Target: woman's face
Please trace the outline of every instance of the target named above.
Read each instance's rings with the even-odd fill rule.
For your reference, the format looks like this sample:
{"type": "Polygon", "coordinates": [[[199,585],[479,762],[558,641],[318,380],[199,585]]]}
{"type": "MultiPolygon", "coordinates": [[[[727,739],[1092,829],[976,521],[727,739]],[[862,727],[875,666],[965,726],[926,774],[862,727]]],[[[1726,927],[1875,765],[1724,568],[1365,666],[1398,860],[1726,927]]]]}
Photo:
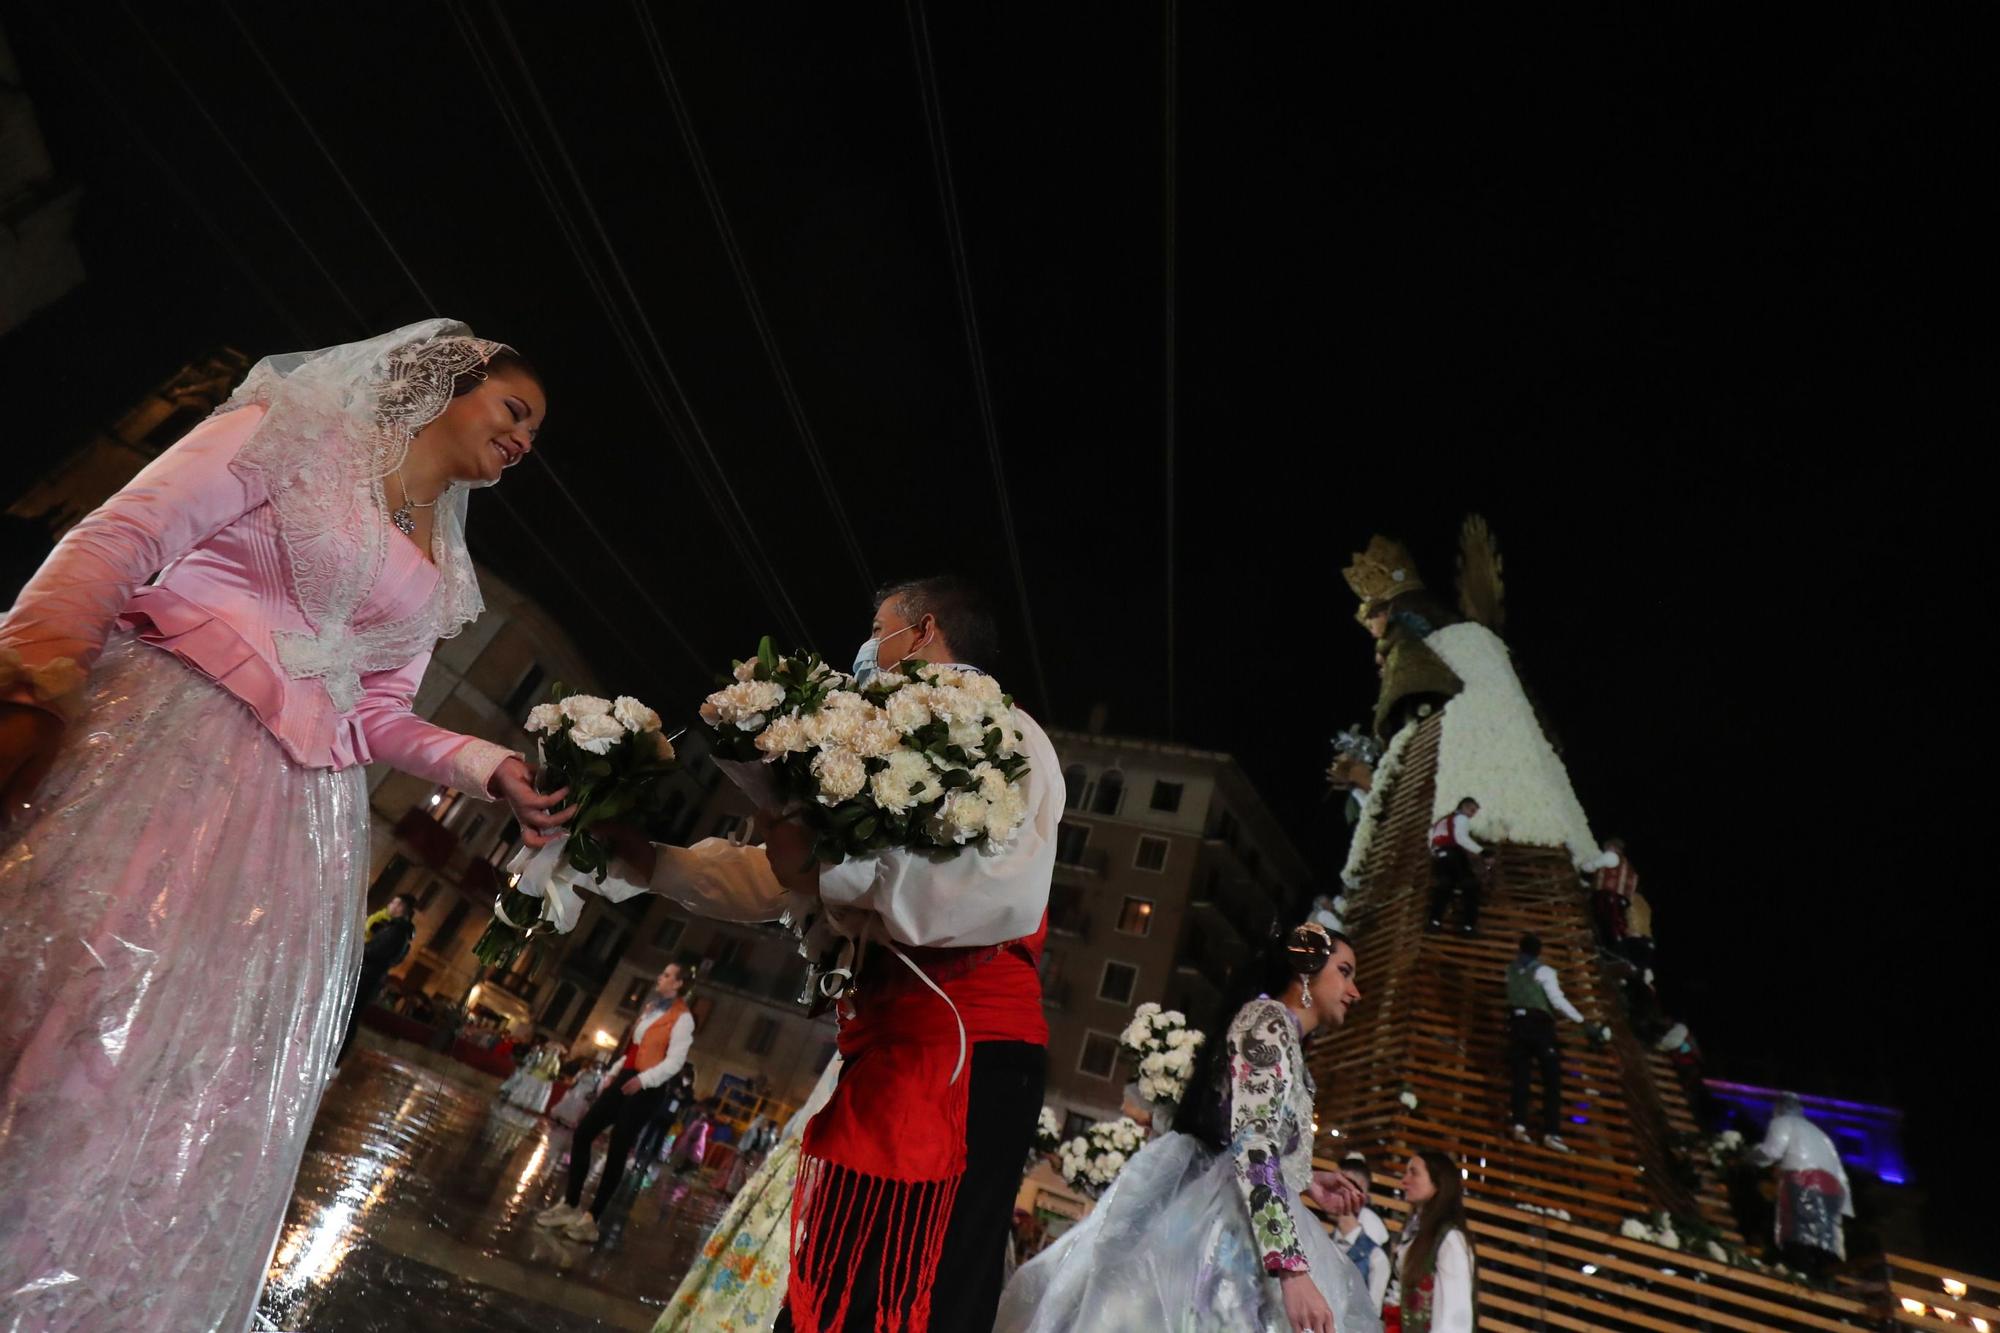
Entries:
{"type": "Polygon", "coordinates": [[[1360,999],[1360,993],[1355,983],[1357,961],[1351,947],[1336,940],[1333,953],[1326,964],[1307,984],[1308,996],[1321,1022],[1336,1026],[1343,1023],[1349,1007],[1360,999]]]}
{"type": "Polygon", "coordinates": [[[1402,1188],[1405,1199],[1412,1204],[1422,1204],[1434,1197],[1437,1190],[1421,1157],[1412,1156],[1409,1160],[1402,1178],[1402,1188]]]}
{"type": "Polygon", "coordinates": [[[547,409],[542,385],[515,366],[493,370],[471,390],[452,399],[442,414],[414,438],[412,448],[432,451],[449,479],[474,485],[498,482],[504,470],[524,460],[533,447],[547,409]]]}

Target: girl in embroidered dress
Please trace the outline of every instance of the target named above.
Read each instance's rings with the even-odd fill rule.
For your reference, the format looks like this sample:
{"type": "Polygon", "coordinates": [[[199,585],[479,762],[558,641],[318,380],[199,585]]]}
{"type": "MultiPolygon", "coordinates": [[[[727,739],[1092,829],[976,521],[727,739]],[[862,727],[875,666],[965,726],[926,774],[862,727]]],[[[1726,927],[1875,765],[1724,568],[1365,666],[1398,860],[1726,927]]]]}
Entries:
{"type": "Polygon", "coordinates": [[[0,626],[0,1120],[0,1325],[6,1328],[240,1330],[248,1324],[356,983],[369,849],[364,765],[375,760],[481,798],[504,798],[533,842],[567,819],[518,754],[418,719],[410,707],[436,640],[455,634],[483,609],[464,535],[467,489],[491,484],[531,449],[546,407],[541,385],[519,356],[449,320],[430,320],[369,341],[260,361],[231,400],[65,536],[0,626]]]}
{"type": "Polygon", "coordinates": [[[1410,1157],[1402,1182],[1403,1193],[1413,1211],[1395,1245],[1394,1274],[1384,1307],[1385,1321],[1391,1333],[1473,1333],[1476,1327],[1476,1274],[1463,1198],[1463,1172],[1448,1154],[1427,1150],[1410,1157]]]}
{"type": "Polygon", "coordinates": [[[1089,1216],[1016,1273],[1003,1298],[995,1333],[1093,1333],[1136,1328],[1271,1333],[1375,1333],[1381,1327],[1363,1280],[1301,1200],[1309,1197],[1329,1213],[1357,1210],[1366,1196],[1341,1173],[1314,1171],[1312,1164],[1313,1084],[1305,1065],[1303,1040],[1323,1024],[1339,1024],[1358,995],[1353,947],[1345,937],[1315,922],[1292,930],[1260,979],[1271,987],[1235,1012],[1223,1039],[1207,1042],[1177,1122],[1182,1128],[1149,1142],[1125,1167],[1089,1216]]]}

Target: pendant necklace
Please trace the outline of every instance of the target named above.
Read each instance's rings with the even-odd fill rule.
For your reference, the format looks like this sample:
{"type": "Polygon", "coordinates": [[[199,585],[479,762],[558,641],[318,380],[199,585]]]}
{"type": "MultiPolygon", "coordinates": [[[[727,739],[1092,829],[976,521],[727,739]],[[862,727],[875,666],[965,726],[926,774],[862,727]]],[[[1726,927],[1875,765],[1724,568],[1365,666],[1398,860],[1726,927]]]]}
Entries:
{"type": "Polygon", "coordinates": [[[411,500],[403,476],[402,469],[399,465],[396,474],[403,501],[391,514],[391,521],[396,528],[407,536],[415,537],[415,510],[432,508],[437,504],[437,500],[423,503],[416,503],[411,500]]]}

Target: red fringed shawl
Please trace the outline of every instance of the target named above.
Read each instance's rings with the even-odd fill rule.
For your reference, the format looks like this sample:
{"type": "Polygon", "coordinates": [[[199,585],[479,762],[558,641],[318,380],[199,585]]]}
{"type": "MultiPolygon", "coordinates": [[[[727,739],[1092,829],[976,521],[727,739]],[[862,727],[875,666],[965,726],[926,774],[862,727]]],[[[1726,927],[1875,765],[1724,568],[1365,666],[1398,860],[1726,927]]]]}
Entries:
{"type": "Polygon", "coordinates": [[[875,1262],[877,1333],[926,1333],[942,1243],[964,1168],[971,1043],[996,1040],[1048,1042],[1037,971],[1047,920],[1033,936],[1001,946],[971,949],[903,949],[908,964],[886,948],[874,952],[841,1016],[838,1046],[846,1063],[833,1096],[804,1130],[794,1201],[789,1304],[797,1333],[833,1333],[844,1326],[862,1263],[875,1262]],[[878,1253],[860,1252],[879,1226],[885,1237],[878,1253]],[[914,973],[912,964],[951,999],[947,1002],[914,973]]]}

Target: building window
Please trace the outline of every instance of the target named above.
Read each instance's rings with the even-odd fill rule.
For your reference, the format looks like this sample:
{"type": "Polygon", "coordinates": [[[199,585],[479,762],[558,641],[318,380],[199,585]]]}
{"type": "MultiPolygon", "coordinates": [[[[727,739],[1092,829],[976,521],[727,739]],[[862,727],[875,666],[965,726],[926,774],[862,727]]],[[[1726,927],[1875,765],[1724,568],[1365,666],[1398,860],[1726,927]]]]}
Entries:
{"type": "Polygon", "coordinates": [[[1237,846],[1239,826],[1232,812],[1223,810],[1217,824],[1216,837],[1233,850],[1237,846]]]}
{"type": "Polygon", "coordinates": [[[619,1003],[620,1011],[626,1013],[636,1012],[644,1002],[647,994],[653,984],[653,979],[643,976],[634,976],[619,1003]]]}
{"type": "Polygon", "coordinates": [[[1084,899],[1083,891],[1077,885],[1057,883],[1051,886],[1048,908],[1049,929],[1056,933],[1081,936],[1087,933],[1088,919],[1083,905],[1084,899]]]}
{"type": "Polygon", "coordinates": [[[1065,807],[1069,809],[1079,808],[1086,798],[1086,790],[1088,783],[1086,769],[1080,764],[1073,764],[1064,770],[1065,794],[1065,807]]]}
{"type": "Polygon", "coordinates": [[[399,890],[403,879],[411,868],[410,861],[400,854],[392,854],[367,894],[368,901],[383,904],[399,890]]]}
{"type": "Polygon", "coordinates": [[[1090,835],[1090,825],[1064,822],[1059,825],[1058,834],[1057,863],[1065,865],[1082,866],[1090,835]]]}
{"type": "Polygon", "coordinates": [[[1154,905],[1150,900],[1129,896],[1124,899],[1116,929],[1121,933],[1140,936],[1149,935],[1154,905]]]}
{"type": "Polygon", "coordinates": [[[1098,782],[1092,800],[1091,809],[1093,813],[1105,815],[1117,815],[1122,802],[1123,786],[1122,774],[1116,768],[1105,772],[1098,782]]]}
{"type": "Polygon", "coordinates": [[[417,896],[417,905],[420,912],[428,908],[435,899],[439,891],[443,886],[443,881],[434,876],[426,879],[417,896]]]}
{"type": "Polygon", "coordinates": [[[1151,810],[1170,813],[1179,812],[1185,784],[1155,781],[1150,802],[1151,810]]]}
{"type": "Polygon", "coordinates": [[[1084,1135],[1097,1122],[1091,1117],[1081,1112],[1071,1110],[1066,1114],[1060,1137],[1066,1140],[1084,1135]]]}
{"type": "Polygon", "coordinates": [[[508,717],[516,719],[525,719],[527,713],[536,701],[546,676],[539,663],[532,663],[503,704],[503,710],[508,717]]]}
{"type": "Polygon", "coordinates": [[[778,1030],[778,1022],[769,1016],[758,1016],[754,1023],[746,1047],[749,1054],[760,1056],[768,1055],[774,1046],[778,1030]]]}
{"type": "Polygon", "coordinates": [[[470,913],[470,904],[461,896],[427,942],[426,947],[434,952],[444,952],[470,913]]]}
{"type": "Polygon", "coordinates": [[[1098,998],[1115,1004],[1124,1005],[1132,1002],[1139,971],[1135,966],[1115,960],[1107,960],[1101,977],[1098,998]]]}
{"type": "Polygon", "coordinates": [[[1167,839],[1149,836],[1141,836],[1138,841],[1135,856],[1134,864],[1136,868],[1156,873],[1164,871],[1170,844],[1167,839]]]}
{"type": "Polygon", "coordinates": [[[655,948],[671,953],[677,948],[684,934],[687,923],[679,918],[668,917],[662,923],[654,939],[655,948]]]}
{"type": "Polygon", "coordinates": [[[541,1025],[551,1030],[557,1029],[562,1022],[578,993],[577,988],[571,983],[566,981],[559,984],[554,990],[548,1003],[542,1010],[541,1025]]]}
{"type": "Polygon", "coordinates": [[[1115,1076],[1120,1046],[1115,1036],[1096,1031],[1088,1031],[1085,1036],[1077,1067],[1078,1071],[1089,1076],[1109,1081],[1115,1076]]]}

